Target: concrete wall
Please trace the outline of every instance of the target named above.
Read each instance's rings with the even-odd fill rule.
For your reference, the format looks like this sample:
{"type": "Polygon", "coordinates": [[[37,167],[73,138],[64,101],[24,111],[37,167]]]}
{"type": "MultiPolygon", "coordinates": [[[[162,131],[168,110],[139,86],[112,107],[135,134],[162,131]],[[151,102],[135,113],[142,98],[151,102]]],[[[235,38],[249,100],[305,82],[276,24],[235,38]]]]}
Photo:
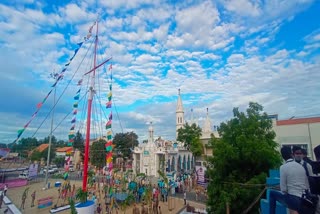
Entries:
{"type": "Polygon", "coordinates": [[[276,142],[279,143],[280,147],[283,145],[299,145],[307,149],[308,153],[308,156],[314,159],[314,157],[313,148],[319,145],[320,143],[320,123],[308,123],[289,125],[276,125],[276,123],[274,123],[274,130],[276,133],[276,142]]]}

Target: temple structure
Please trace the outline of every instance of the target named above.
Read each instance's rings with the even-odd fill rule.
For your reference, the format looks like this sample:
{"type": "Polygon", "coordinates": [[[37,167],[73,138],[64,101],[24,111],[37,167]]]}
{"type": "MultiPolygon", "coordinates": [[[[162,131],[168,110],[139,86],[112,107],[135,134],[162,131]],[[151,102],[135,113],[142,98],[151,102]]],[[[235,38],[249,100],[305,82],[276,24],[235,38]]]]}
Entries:
{"type": "MultiPolygon", "coordinates": [[[[166,173],[168,177],[173,179],[182,174],[191,174],[195,169],[196,163],[192,153],[186,148],[184,146],[183,142],[171,141],[160,138],[154,140],[154,129],[152,123],[150,123],[148,131],[148,139],[147,143],[140,143],[139,146],[135,147],[133,151],[133,160],[132,167],[134,174],[144,173],[145,175],[150,176],[159,177],[158,170],[166,173]]],[[[207,145],[212,134],[217,135],[216,130],[212,131],[211,126],[208,109],[207,108],[207,113],[202,130],[201,142],[204,144],[204,156],[212,155],[212,151],[207,145]]],[[[185,122],[183,104],[179,88],[176,111],[176,138],[178,135],[178,130],[184,126],[185,122]]]]}

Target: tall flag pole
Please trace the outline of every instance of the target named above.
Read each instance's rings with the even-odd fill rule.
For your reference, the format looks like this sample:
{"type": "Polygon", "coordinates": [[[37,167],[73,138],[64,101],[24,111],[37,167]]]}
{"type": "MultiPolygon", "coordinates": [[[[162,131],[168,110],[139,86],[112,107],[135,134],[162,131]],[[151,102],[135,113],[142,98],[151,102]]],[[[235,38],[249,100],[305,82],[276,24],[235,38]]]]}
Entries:
{"type": "Polygon", "coordinates": [[[106,104],[106,108],[109,109],[110,109],[110,111],[107,123],[106,124],[107,142],[105,145],[106,153],[107,151],[106,158],[106,165],[108,169],[110,175],[111,175],[113,167],[112,158],[113,140],[112,142],[112,109],[111,111],[112,105],[112,65],[111,63],[109,68],[110,74],[110,79],[109,92],[107,95],[108,101],[106,104]]]}
{"type": "MultiPolygon", "coordinates": [[[[86,132],[85,149],[84,160],[83,175],[82,186],[82,190],[87,193],[87,186],[88,170],[89,152],[90,140],[91,116],[93,97],[95,92],[94,88],[95,84],[95,79],[96,67],[97,69],[96,63],[98,39],[98,22],[95,22],[96,26],[96,36],[95,40],[94,57],[94,65],[92,72],[90,72],[91,77],[90,90],[89,88],[88,103],[87,117],[86,132]]],[[[90,27],[89,34],[87,35],[91,35],[91,33],[92,29],[90,27]]]]}

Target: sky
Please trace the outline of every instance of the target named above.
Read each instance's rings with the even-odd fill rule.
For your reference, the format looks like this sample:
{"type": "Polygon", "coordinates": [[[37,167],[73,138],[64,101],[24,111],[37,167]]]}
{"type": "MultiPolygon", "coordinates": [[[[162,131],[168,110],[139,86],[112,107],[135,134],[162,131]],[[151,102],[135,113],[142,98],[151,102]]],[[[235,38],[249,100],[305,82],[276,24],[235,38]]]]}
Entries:
{"type": "MultiPolygon", "coordinates": [[[[245,111],[250,101],[261,103],[268,114],[278,114],[280,118],[320,116],[320,13],[320,2],[315,0],[231,0],[199,1],[187,0],[183,1],[141,0],[81,0],[67,1],[59,0],[51,1],[37,0],[2,0],[0,4],[0,100],[0,143],[10,143],[16,139],[18,130],[26,124],[37,109],[37,105],[52,88],[54,81],[50,76],[51,72],[60,73],[94,22],[98,21],[97,65],[111,57],[110,61],[96,71],[95,88],[96,92],[93,104],[93,114],[92,137],[106,134],[103,127],[111,110],[105,108],[110,81],[110,72],[108,68],[112,63],[113,133],[134,131],[138,136],[140,141],[147,139],[149,123],[153,123],[155,137],[161,136],[165,139],[175,140],[175,114],[179,88],[184,105],[185,119],[189,122],[193,108],[193,116],[198,124],[203,127],[207,109],[213,126],[232,118],[232,110],[235,106],[245,111]]],[[[80,88],[83,99],[79,102],[76,129],[85,134],[86,108],[86,94],[89,75],[83,75],[93,65],[94,41],[96,28],[95,24],[91,38],[86,41],[68,67],[63,78],[56,86],[57,103],[54,112],[53,122],[55,130],[53,134],[60,139],[67,140],[69,130],[71,126],[73,98],[80,88]],[[83,82],[81,87],[76,84],[82,78],[83,82]]],[[[53,92],[49,97],[21,137],[36,137],[40,139],[50,134],[50,111],[53,105],[53,92]]]]}

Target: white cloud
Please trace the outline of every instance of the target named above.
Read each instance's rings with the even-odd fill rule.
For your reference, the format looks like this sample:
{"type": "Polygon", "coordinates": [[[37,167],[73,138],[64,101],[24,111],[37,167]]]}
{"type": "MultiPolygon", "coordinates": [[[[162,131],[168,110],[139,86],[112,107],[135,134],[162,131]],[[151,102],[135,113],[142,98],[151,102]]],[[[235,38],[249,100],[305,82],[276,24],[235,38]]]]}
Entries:
{"type": "Polygon", "coordinates": [[[59,10],[63,17],[65,22],[80,23],[86,20],[94,20],[98,17],[93,13],[87,12],[85,8],[83,8],[79,7],[79,5],[72,3],[71,4],[67,4],[64,8],[60,8],[59,10]]]}
{"type": "Polygon", "coordinates": [[[255,17],[260,15],[261,13],[261,2],[259,1],[241,0],[227,0],[223,2],[227,10],[234,12],[240,15],[246,16],[250,16],[255,17]]]}
{"type": "MultiPolygon", "coordinates": [[[[264,105],[269,112],[287,116],[291,114],[302,115],[308,112],[320,112],[319,105],[315,97],[319,97],[320,90],[318,85],[320,60],[316,50],[319,46],[319,31],[312,32],[302,40],[305,44],[304,48],[287,50],[283,45],[271,46],[272,42],[277,42],[275,36],[287,20],[306,8],[312,1],[287,1],[285,5],[283,1],[218,1],[218,7],[210,1],[203,1],[199,3],[182,2],[175,5],[157,1],[144,0],[124,1],[98,1],[101,7],[101,20],[99,27],[98,62],[112,55],[114,101],[118,109],[124,130],[133,130],[143,137],[147,134],[148,122],[153,121],[155,126],[155,133],[173,139],[175,135],[175,108],[178,88],[182,88],[182,94],[186,112],[190,112],[190,107],[194,108],[201,122],[205,114],[205,107],[209,107],[211,115],[215,125],[229,117],[234,106],[244,109],[249,101],[257,101],[264,105]],[[277,6],[280,11],[273,11],[277,6]]],[[[93,11],[96,1],[75,2],[61,6],[55,5],[52,11],[44,10],[40,6],[36,8],[7,6],[0,4],[0,50],[1,55],[0,64],[3,70],[11,71],[0,78],[3,87],[9,88],[15,85],[15,89],[10,95],[12,102],[18,102],[17,94],[29,93],[31,97],[26,105],[34,107],[43,97],[52,83],[47,74],[54,69],[59,70],[74,50],[75,43],[83,39],[92,23],[97,17],[93,11]],[[32,78],[37,78],[37,83],[32,82],[32,78]]],[[[59,87],[61,91],[76,70],[72,67],[80,63],[93,38],[82,46],[82,48],[72,63],[59,87]]],[[[93,63],[83,62],[66,95],[63,106],[68,106],[77,88],[75,83],[93,63]]],[[[32,112],[26,112],[19,109],[17,114],[24,114],[23,121],[18,121],[0,134],[9,140],[8,133],[20,127],[32,112]]],[[[102,87],[102,97],[107,95],[108,87],[102,87]]],[[[115,130],[120,132],[120,123],[115,120],[115,130]]],[[[14,121],[16,116],[8,113],[8,121],[14,121]]],[[[105,78],[100,84],[107,86],[109,82],[105,78]]],[[[92,50],[87,56],[92,56],[92,50]]],[[[106,77],[109,73],[100,76],[106,77]]]]}

